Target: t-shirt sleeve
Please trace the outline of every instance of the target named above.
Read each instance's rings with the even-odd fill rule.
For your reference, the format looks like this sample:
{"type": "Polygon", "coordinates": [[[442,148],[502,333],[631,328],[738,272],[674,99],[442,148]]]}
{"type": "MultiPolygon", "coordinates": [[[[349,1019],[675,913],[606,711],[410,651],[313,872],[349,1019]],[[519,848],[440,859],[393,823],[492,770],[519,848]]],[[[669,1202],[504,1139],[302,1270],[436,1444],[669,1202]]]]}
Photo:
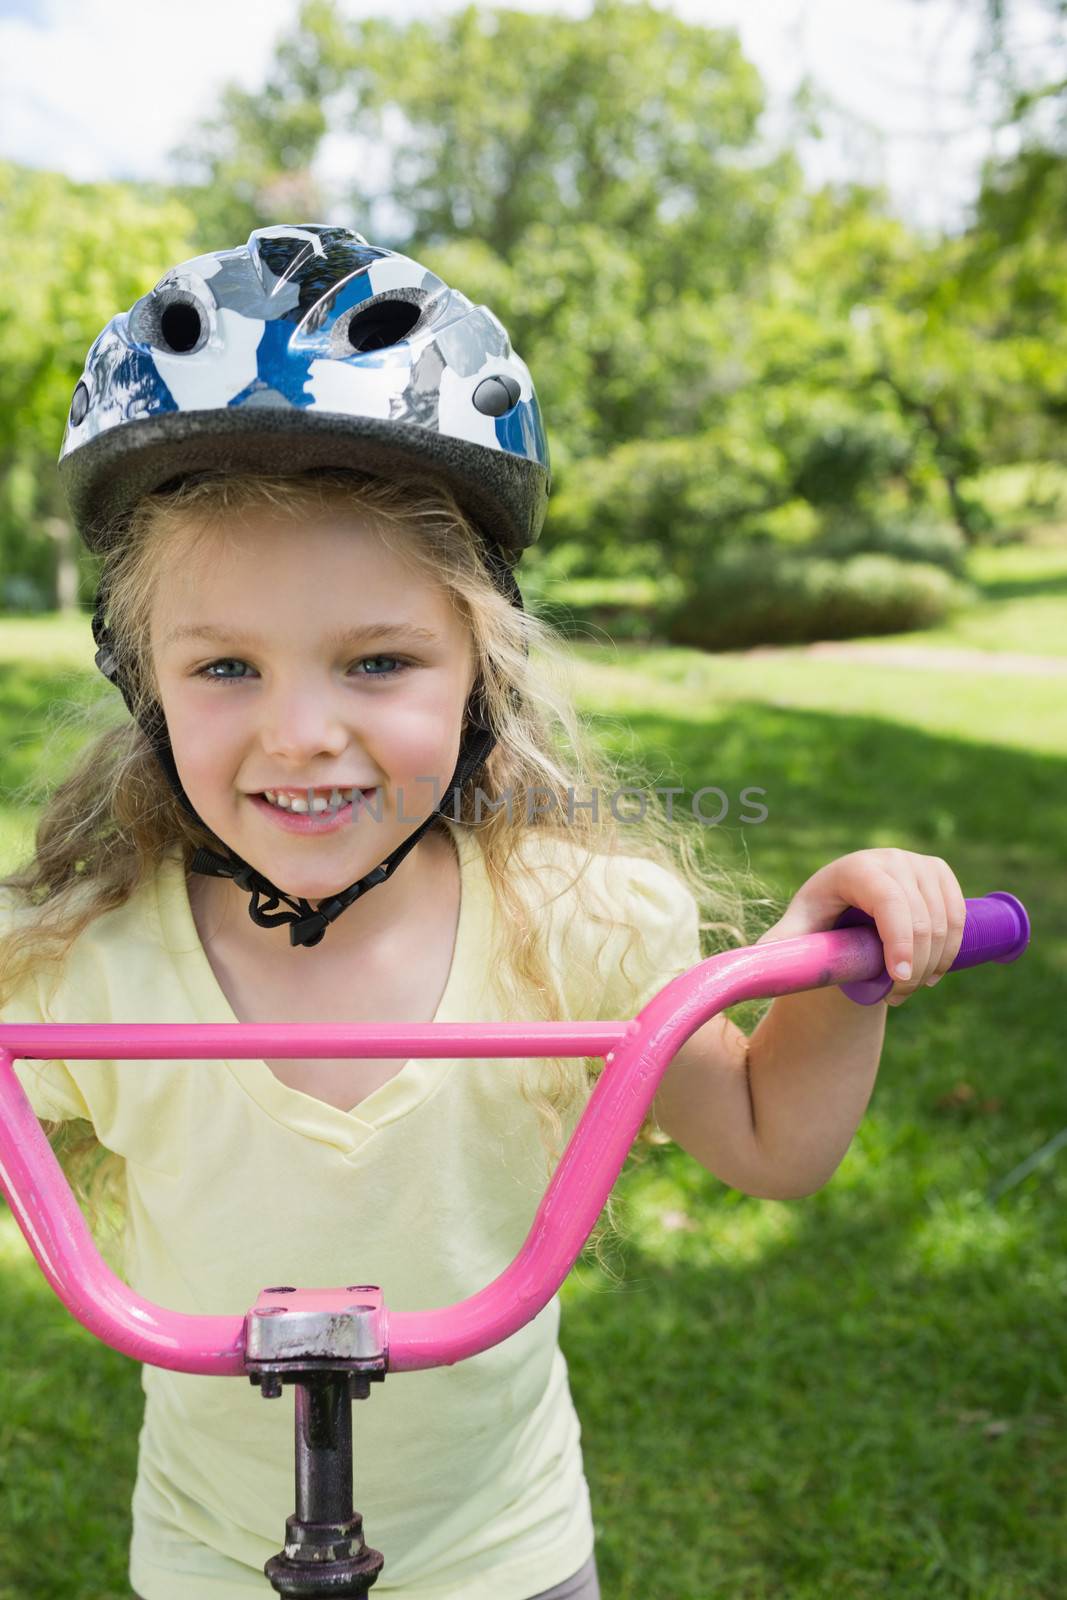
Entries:
{"type": "MultiPolygon", "coordinates": [[[[39,1120],[63,1121],[79,1118],[91,1120],[89,1108],[64,1061],[17,1060],[13,1062],[15,1073],[39,1120]]],[[[38,983],[31,977],[5,996],[6,986],[0,973],[0,1024],[40,1024],[50,1020],[42,1011],[38,983]]],[[[0,940],[6,940],[17,923],[17,913],[0,903],[0,940]]]]}
{"type": "Polygon", "coordinates": [[[606,993],[613,1018],[632,1018],[672,979],[702,961],[697,903],[685,883],[656,862],[634,857],[624,887],[622,914],[639,932],[632,945],[628,928],[619,929],[619,956],[615,967],[606,974],[606,993]]]}
{"type": "Polygon", "coordinates": [[[642,857],[642,856],[598,856],[595,868],[584,878],[585,896],[581,902],[593,915],[574,914],[565,936],[565,979],[572,1017],[618,1022],[634,1017],[664,985],[702,960],[697,903],[688,887],[669,869],[642,857]]]}

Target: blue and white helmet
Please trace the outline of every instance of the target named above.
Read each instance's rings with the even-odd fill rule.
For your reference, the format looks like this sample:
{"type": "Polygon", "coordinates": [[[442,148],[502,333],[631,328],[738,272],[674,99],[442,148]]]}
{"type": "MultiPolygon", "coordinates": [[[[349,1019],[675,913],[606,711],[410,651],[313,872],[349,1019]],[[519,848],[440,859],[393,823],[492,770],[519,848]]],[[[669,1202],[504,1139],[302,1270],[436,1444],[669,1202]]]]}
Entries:
{"type": "Polygon", "coordinates": [[[370,244],[360,233],[322,224],[279,225],[254,230],[246,245],[195,257],[168,270],[151,291],[109,322],[93,343],[74,393],[59,459],[60,476],[79,532],[91,550],[101,552],[118,538],[137,499],[186,473],[243,468],[274,472],[345,466],[385,476],[416,465],[449,484],[463,508],[511,564],[539,538],[552,481],[547,440],[531,376],[497,317],[406,255],[370,244]]]}

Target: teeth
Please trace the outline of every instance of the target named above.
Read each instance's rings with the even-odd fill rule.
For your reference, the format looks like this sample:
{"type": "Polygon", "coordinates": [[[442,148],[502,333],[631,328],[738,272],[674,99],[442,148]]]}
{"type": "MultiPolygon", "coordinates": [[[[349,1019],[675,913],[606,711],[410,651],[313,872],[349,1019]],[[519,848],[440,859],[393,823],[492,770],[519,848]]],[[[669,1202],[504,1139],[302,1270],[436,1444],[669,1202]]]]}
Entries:
{"type": "Polygon", "coordinates": [[[295,797],[273,791],[265,791],[265,798],[273,805],[298,813],[306,813],[310,810],[314,814],[322,813],[353,801],[362,792],[357,787],[342,792],[334,786],[329,796],[313,795],[310,807],[306,796],[295,797]]]}

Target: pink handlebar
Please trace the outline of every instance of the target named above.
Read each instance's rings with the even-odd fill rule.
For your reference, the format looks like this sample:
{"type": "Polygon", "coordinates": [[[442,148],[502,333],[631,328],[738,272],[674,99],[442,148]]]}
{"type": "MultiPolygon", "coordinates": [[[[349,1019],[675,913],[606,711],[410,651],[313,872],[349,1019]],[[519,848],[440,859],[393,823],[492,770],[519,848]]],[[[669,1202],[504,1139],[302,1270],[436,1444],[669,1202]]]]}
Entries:
{"type": "MultiPolygon", "coordinates": [[[[168,1310],[138,1296],[104,1262],[13,1068],[14,1059],[223,1059],[317,1057],[605,1057],[606,1064],[515,1260],[490,1285],[451,1307],[412,1313],[374,1312],[390,1372],[453,1364],[498,1344],[531,1320],[559,1289],[595,1224],[670,1062],[689,1037],[719,1012],[741,1001],[876,980],[884,970],[881,940],[873,926],[846,927],[715,955],[668,983],[632,1021],[540,1024],[301,1025],[76,1024],[0,1025],[0,1186],[51,1288],[72,1314],[103,1342],[141,1362],[190,1373],[240,1375],[246,1372],[246,1317],[193,1315],[168,1310]]],[[[964,936],[968,959],[1017,960],[1029,940],[1029,921],[1016,897],[999,893],[967,904],[987,916],[996,902],[1014,902],[1014,933],[986,955],[975,957],[964,936]]],[[[303,1296],[334,1296],[336,1290],[308,1290],[303,1296]]]]}

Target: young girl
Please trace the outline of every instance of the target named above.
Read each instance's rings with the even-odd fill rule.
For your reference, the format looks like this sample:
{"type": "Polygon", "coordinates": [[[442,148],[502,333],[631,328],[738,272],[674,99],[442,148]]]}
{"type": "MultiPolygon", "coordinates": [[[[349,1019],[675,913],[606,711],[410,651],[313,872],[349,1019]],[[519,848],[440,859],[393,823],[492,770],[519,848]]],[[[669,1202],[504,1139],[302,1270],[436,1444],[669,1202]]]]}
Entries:
{"type": "MultiPolygon", "coordinates": [[[[0,918],[0,1017],[30,1022],[398,1022],[626,1018],[702,955],[702,928],[721,946],[755,943],[739,888],[704,864],[649,788],[640,820],[612,804],[615,784],[555,675],[566,659],[546,623],[525,613],[512,568],[540,532],[549,485],[548,452],[531,378],[498,320],[418,264],[343,229],[313,225],[259,229],[245,246],[185,261],[99,335],[75,392],[59,467],[83,538],[103,559],[94,631],[98,664],[130,709],[97,736],[45,807],[31,861],[5,879],[0,918]]],[[[244,1314],[266,1284],[381,1283],[390,1309],[413,1310],[460,1301],[496,1277],[518,1250],[599,1063],[284,1059],[272,1061],[19,1063],[19,1077],[49,1135],[80,1128],[67,1169],[94,1219],[108,1191],[122,1200],[122,1274],[139,1294],[183,1312],[244,1314]]],[[[439,1600],[597,1600],[593,1522],[554,1300],[505,1344],[456,1366],[387,1379],[356,1416],[356,1504],[385,1565],[375,1593],[439,1600]]],[[[826,1181],[842,1158],[874,1086],[886,1015],[829,989],[775,1000],[749,1039],[725,1017],[698,1029],[668,1069],[649,1120],[724,1181],[759,1196],[802,1196],[826,1181]]],[[[142,1600],[250,1600],[269,1591],[262,1565],[278,1550],[292,1501],[292,1411],[247,1385],[146,1366],[129,1577],[142,1600]]],[[[805,883],[764,940],[829,928],[848,904],[873,914],[902,998],[949,968],[962,940],[963,893],[941,859],[870,849],[830,862],[805,883]]]]}

